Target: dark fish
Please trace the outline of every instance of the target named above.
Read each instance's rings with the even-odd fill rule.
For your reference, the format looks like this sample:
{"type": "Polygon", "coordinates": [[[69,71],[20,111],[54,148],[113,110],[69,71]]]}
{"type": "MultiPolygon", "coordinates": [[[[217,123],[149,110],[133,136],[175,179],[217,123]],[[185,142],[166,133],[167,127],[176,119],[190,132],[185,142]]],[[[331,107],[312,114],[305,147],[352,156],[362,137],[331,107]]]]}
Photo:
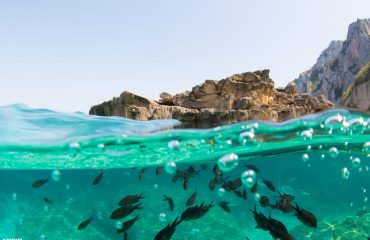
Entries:
{"type": "Polygon", "coordinates": [[[217,176],[221,175],[222,173],[220,169],[216,163],[215,166],[213,168],[213,173],[217,176]]]}
{"type": "Polygon", "coordinates": [[[169,205],[171,211],[175,210],[174,209],[174,203],[172,199],[172,198],[169,197],[165,195],[162,196],[164,196],[164,200],[162,201],[167,201],[169,205]]]}
{"type": "Polygon", "coordinates": [[[162,167],[158,167],[156,170],[156,175],[160,175],[163,171],[164,168],[162,167]]]}
{"type": "Polygon", "coordinates": [[[207,169],[207,165],[206,164],[202,164],[200,165],[202,170],[206,170],[207,169]]]}
{"type": "Polygon", "coordinates": [[[95,177],[92,183],[92,185],[96,185],[100,183],[104,175],[104,174],[103,170],[100,174],[95,177]]]}
{"type": "Polygon", "coordinates": [[[214,191],[216,185],[216,181],[214,177],[213,179],[211,179],[208,186],[209,186],[210,191],[214,191]]]}
{"type": "Polygon", "coordinates": [[[196,189],[189,198],[186,203],[186,206],[190,206],[193,205],[196,199],[197,193],[196,189]]]}
{"type": "Polygon", "coordinates": [[[258,188],[257,190],[258,186],[257,180],[254,185],[253,185],[251,189],[251,193],[253,193],[257,192],[258,188]]]}
{"type": "Polygon", "coordinates": [[[139,174],[139,181],[142,181],[144,178],[145,168],[141,169],[141,170],[139,174]]]}
{"type": "Polygon", "coordinates": [[[259,168],[254,165],[246,164],[245,163],[245,167],[246,167],[251,170],[256,171],[254,172],[258,173],[260,172],[259,168]]]}
{"type": "Polygon", "coordinates": [[[261,198],[259,200],[260,205],[263,207],[268,207],[270,203],[269,198],[266,196],[261,196],[261,198]]]}
{"type": "Polygon", "coordinates": [[[42,186],[47,182],[48,182],[48,178],[44,179],[38,180],[34,182],[33,181],[32,187],[34,188],[38,188],[42,186]]]}
{"type": "Polygon", "coordinates": [[[133,218],[124,222],[122,225],[122,228],[117,230],[117,233],[120,233],[125,232],[131,228],[134,224],[135,222],[141,218],[138,214],[137,216],[134,217],[136,218],[133,218]]]}
{"type": "Polygon", "coordinates": [[[233,190],[234,194],[241,198],[243,198],[243,195],[241,191],[235,190],[234,191],[233,190]]]}
{"type": "Polygon", "coordinates": [[[242,186],[242,183],[241,178],[236,178],[233,182],[232,180],[231,186],[232,190],[234,190],[242,186]]]}
{"type": "Polygon", "coordinates": [[[183,185],[183,189],[186,190],[188,189],[188,184],[189,186],[188,179],[186,176],[184,179],[183,185]]]}
{"type": "Polygon", "coordinates": [[[178,217],[171,223],[173,224],[168,224],[167,226],[157,233],[154,239],[155,240],[170,240],[172,237],[176,229],[177,225],[181,223],[182,220],[179,220],[178,222],[178,217]]]}
{"type": "Polygon", "coordinates": [[[190,165],[187,170],[187,174],[188,173],[187,175],[190,175],[191,173],[195,173],[196,172],[196,168],[192,165],[190,165]]]}
{"type": "Polygon", "coordinates": [[[140,200],[144,198],[142,193],[139,195],[140,194],[134,195],[129,195],[121,199],[118,204],[122,206],[131,205],[139,202],[140,200]]]}
{"type": "Polygon", "coordinates": [[[294,196],[286,194],[283,194],[278,191],[279,197],[280,198],[276,201],[275,205],[271,205],[271,207],[279,210],[285,213],[287,213],[293,211],[293,207],[292,207],[291,203],[294,199],[294,196]]]}
{"type": "Polygon", "coordinates": [[[214,206],[213,202],[210,202],[207,206],[206,204],[205,206],[203,201],[200,205],[192,206],[194,207],[189,207],[186,209],[184,211],[181,216],[181,221],[186,221],[198,219],[202,217],[208,212],[210,208],[214,207],[214,206]]]}
{"type": "Polygon", "coordinates": [[[195,145],[191,143],[186,143],[186,146],[189,147],[189,146],[194,147],[195,145]]]}
{"type": "Polygon", "coordinates": [[[243,192],[242,196],[245,201],[247,198],[247,192],[245,188],[243,191],[243,192]]]}
{"type": "Polygon", "coordinates": [[[128,233],[126,232],[124,232],[124,240],[129,240],[128,233]]]}
{"type": "Polygon", "coordinates": [[[44,201],[49,204],[52,204],[54,202],[49,198],[45,198],[47,197],[43,198],[44,201]]]}
{"type": "Polygon", "coordinates": [[[79,224],[77,229],[80,230],[82,230],[86,228],[91,222],[91,221],[95,219],[94,215],[93,217],[92,215],[91,217],[84,221],[79,224]]]}
{"type": "Polygon", "coordinates": [[[295,212],[295,214],[299,220],[307,226],[315,228],[317,227],[317,220],[315,216],[310,212],[304,209],[299,207],[297,203],[295,207],[293,205],[293,208],[295,212]]]}
{"type": "Polygon", "coordinates": [[[231,211],[229,207],[228,208],[229,202],[225,201],[222,201],[218,204],[225,212],[230,213],[231,211]]]}
{"type": "Polygon", "coordinates": [[[274,183],[270,181],[265,179],[262,179],[263,182],[270,190],[275,192],[276,190],[276,188],[274,184],[272,184],[274,183]]]}
{"type": "Polygon", "coordinates": [[[125,206],[118,208],[112,212],[111,216],[110,214],[110,219],[119,219],[127,217],[130,214],[135,210],[140,209],[142,209],[141,204],[140,202],[139,204],[135,205],[132,206],[132,205],[125,206]]]}

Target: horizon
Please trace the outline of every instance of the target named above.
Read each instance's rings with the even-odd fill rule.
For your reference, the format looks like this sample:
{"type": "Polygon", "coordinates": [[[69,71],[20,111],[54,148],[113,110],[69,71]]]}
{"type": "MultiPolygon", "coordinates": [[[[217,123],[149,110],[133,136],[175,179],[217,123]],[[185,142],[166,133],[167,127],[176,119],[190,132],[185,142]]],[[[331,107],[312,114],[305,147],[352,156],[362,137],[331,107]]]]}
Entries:
{"type": "Polygon", "coordinates": [[[0,106],[18,103],[22,103],[34,108],[46,108],[55,110],[72,112],[79,111],[87,113],[91,106],[107,101],[126,90],[151,99],[158,99],[161,92],[177,93],[186,91],[208,79],[218,80],[238,73],[268,69],[276,87],[283,87],[314,65],[321,52],[334,40],[346,40],[348,25],[359,19],[369,18],[366,9],[370,9],[370,1],[357,0],[348,5],[345,0],[321,2],[317,0],[298,3],[292,0],[287,0],[277,3],[270,0],[257,3],[249,3],[239,0],[231,2],[219,1],[204,1],[200,2],[193,0],[186,3],[174,3],[169,1],[124,3],[113,1],[81,1],[77,3],[67,0],[56,3],[38,1],[30,3],[24,0],[8,3],[0,3],[0,58],[2,89],[0,106]]]}

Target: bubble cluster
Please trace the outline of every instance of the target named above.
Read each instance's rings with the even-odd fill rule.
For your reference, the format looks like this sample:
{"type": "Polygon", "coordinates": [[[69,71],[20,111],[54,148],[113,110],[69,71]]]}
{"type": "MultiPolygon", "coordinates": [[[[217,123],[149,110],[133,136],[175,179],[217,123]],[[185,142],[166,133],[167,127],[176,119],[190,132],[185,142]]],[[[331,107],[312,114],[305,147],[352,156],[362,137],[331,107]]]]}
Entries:
{"type": "Polygon", "coordinates": [[[254,187],[253,186],[255,183],[256,179],[256,175],[255,171],[251,170],[246,170],[248,171],[243,172],[241,176],[241,180],[244,185],[248,188],[254,187]]]}
{"type": "Polygon", "coordinates": [[[363,146],[363,150],[366,154],[370,154],[370,142],[366,142],[363,146]]]}
{"type": "Polygon", "coordinates": [[[60,181],[61,177],[61,172],[58,170],[54,170],[53,172],[52,170],[51,176],[54,181],[60,181]]]}
{"type": "Polygon", "coordinates": [[[339,152],[336,147],[331,147],[329,150],[329,154],[332,158],[336,158],[339,154],[339,152]]]}
{"type": "Polygon", "coordinates": [[[251,143],[255,142],[256,138],[254,132],[252,131],[246,131],[241,133],[240,132],[239,138],[239,142],[243,145],[250,143],[251,143]]]}
{"type": "Polygon", "coordinates": [[[349,179],[350,173],[347,167],[344,167],[341,171],[342,178],[345,179],[349,179]]]}
{"type": "Polygon", "coordinates": [[[228,154],[220,158],[217,163],[218,167],[223,171],[226,172],[230,171],[235,168],[238,164],[238,157],[236,154],[232,153],[230,154],[228,154]]]}
{"type": "Polygon", "coordinates": [[[302,139],[307,140],[311,140],[312,138],[313,129],[308,130],[302,131],[300,135],[302,139]]]}
{"type": "Polygon", "coordinates": [[[174,174],[176,171],[176,163],[172,161],[170,161],[166,163],[164,168],[166,172],[166,173],[170,174],[174,174]]]}
{"type": "Polygon", "coordinates": [[[173,141],[168,142],[168,147],[171,149],[177,149],[178,148],[180,144],[179,141],[175,140],[171,140],[173,141]]]}

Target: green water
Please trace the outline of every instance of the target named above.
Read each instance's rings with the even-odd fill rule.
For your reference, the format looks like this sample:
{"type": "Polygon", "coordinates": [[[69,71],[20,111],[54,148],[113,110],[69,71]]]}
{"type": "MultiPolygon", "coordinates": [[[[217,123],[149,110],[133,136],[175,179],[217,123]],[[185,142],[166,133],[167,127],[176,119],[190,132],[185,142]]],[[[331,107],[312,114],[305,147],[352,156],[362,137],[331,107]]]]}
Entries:
{"type": "Polygon", "coordinates": [[[194,205],[213,201],[216,205],[200,219],[180,222],[171,239],[273,239],[268,231],[255,228],[256,223],[250,210],[256,206],[258,211],[284,223],[293,239],[365,239],[370,236],[370,220],[368,194],[370,187],[370,127],[367,114],[336,110],[282,123],[248,122],[208,129],[170,129],[180,123],[172,120],[141,122],[118,118],[91,117],[80,113],[61,113],[39,109],[30,109],[22,105],[0,107],[0,183],[0,198],[2,203],[0,207],[0,238],[43,239],[123,239],[123,234],[117,234],[117,225],[138,215],[142,216],[127,232],[129,239],[153,239],[156,234],[185,210],[187,200],[196,189],[197,195],[194,205]],[[216,177],[212,169],[218,164],[222,168],[219,158],[232,153],[239,157],[229,164],[230,171],[223,167],[223,177],[225,181],[237,179],[247,170],[246,164],[258,166],[260,172],[255,174],[259,189],[254,194],[247,185],[238,186],[237,191],[247,190],[247,199],[240,198],[232,191],[221,192],[222,182],[212,192],[209,188],[209,182],[216,177]],[[317,228],[305,226],[292,212],[284,213],[271,207],[261,207],[259,196],[267,196],[272,204],[279,200],[278,193],[270,190],[261,182],[262,178],[271,180],[279,191],[294,195],[294,203],[313,213],[319,222],[317,228]],[[140,201],[143,208],[120,220],[111,220],[110,216],[124,196],[141,193],[146,197],[140,201]],[[184,180],[180,179],[173,184],[171,171],[187,170],[192,165],[200,174],[189,178],[187,191],[183,189],[184,180]],[[93,215],[97,217],[84,230],[77,230],[78,225],[93,215]],[[49,181],[39,188],[33,188],[31,183],[47,177],[49,181]],[[170,196],[174,202],[174,211],[170,211],[168,203],[163,200],[163,194],[170,196]],[[227,213],[217,204],[222,201],[228,201],[231,212],[227,213]],[[94,179],[104,169],[104,176],[99,184],[91,185],[94,179]],[[156,175],[156,168],[168,166],[160,175],[156,175]],[[43,198],[52,199],[52,204],[46,203],[43,198]],[[144,169],[144,173],[139,180],[140,172],[144,169]]]}

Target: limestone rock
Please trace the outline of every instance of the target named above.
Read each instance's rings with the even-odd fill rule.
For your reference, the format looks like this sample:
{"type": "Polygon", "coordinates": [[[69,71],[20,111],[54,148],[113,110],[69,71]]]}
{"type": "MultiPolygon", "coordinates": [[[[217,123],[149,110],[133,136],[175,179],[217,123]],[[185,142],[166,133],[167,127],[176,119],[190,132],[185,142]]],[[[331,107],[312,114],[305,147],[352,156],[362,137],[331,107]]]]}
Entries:
{"type": "MultiPolygon", "coordinates": [[[[366,65],[370,60],[370,19],[358,19],[357,21],[351,24],[348,29],[347,37],[345,41],[335,41],[331,42],[327,49],[324,50],[319,57],[315,65],[310,69],[300,74],[298,78],[293,81],[297,84],[297,89],[300,94],[307,92],[315,96],[324,95],[331,101],[333,101],[339,104],[344,103],[340,101],[342,95],[354,80],[356,75],[362,67],[366,65]]],[[[362,97],[363,99],[368,98],[367,92],[364,90],[358,92],[362,97]]],[[[361,104],[362,108],[365,106],[361,104]]]]}
{"type": "Polygon", "coordinates": [[[145,120],[171,118],[177,119],[185,123],[186,126],[195,127],[208,127],[221,124],[226,124],[254,119],[266,121],[282,121],[309,113],[324,110],[335,106],[323,96],[315,97],[308,93],[299,96],[294,83],[290,83],[285,89],[274,89],[274,82],[269,76],[269,70],[262,71],[248,72],[240,74],[236,74],[219,81],[213,80],[207,80],[202,84],[193,87],[191,91],[175,94],[174,96],[165,92],[160,94],[160,100],[157,102],[126,91],[122,93],[119,98],[114,98],[110,101],[94,106],[90,110],[90,114],[106,116],[122,116],[128,118],[139,120],[145,120]]]}

